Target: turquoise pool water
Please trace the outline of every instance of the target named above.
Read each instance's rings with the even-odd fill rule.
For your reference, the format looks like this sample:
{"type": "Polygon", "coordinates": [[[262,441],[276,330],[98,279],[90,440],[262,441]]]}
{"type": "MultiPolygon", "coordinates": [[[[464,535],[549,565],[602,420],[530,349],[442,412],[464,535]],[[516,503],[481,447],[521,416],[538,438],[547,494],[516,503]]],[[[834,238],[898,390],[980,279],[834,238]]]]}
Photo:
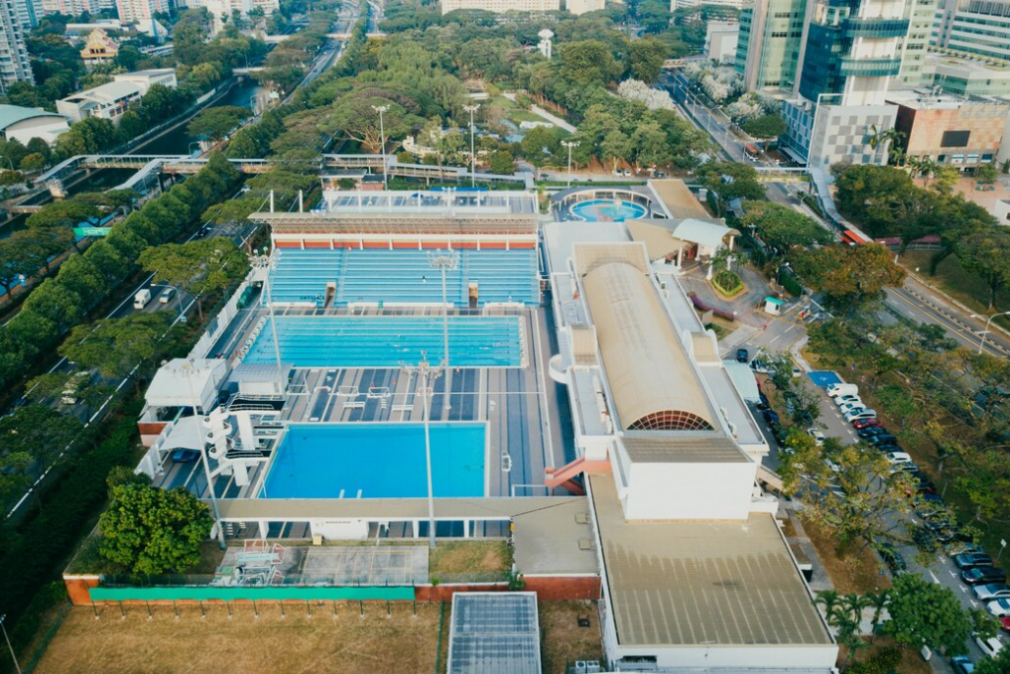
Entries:
{"type": "Polygon", "coordinates": [[[646,208],[639,204],[630,202],[609,200],[591,200],[578,203],[571,207],[572,214],[586,221],[612,221],[621,222],[631,219],[637,219],[645,216],[647,212],[646,208]]]}
{"type": "MultiPolygon", "coordinates": [[[[423,424],[307,424],[290,426],[277,450],[260,496],[266,498],[404,498],[428,496],[423,424]]],[[[433,493],[437,497],[479,497],[485,494],[485,425],[478,423],[431,424],[433,493]]]]}
{"type": "MultiPolygon", "coordinates": [[[[277,316],[277,332],[282,361],[298,367],[344,367],[366,368],[398,367],[402,363],[415,364],[421,361],[423,350],[429,363],[438,364],[444,357],[443,319],[438,316],[376,316],[366,317],[344,316],[277,316]]],[[[458,316],[449,318],[449,346],[450,364],[454,367],[519,367],[522,363],[522,342],[519,316],[458,316]]],[[[243,360],[250,363],[276,363],[273,332],[268,318],[243,360]]]]}

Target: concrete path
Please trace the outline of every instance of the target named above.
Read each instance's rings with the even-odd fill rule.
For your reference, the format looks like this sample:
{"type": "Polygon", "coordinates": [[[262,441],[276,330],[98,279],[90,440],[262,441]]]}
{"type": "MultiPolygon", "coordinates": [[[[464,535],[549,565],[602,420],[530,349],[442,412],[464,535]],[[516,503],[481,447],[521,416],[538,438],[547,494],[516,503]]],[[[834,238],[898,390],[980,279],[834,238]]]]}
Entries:
{"type": "MultiPolygon", "coordinates": [[[[550,122],[556,126],[568,132],[573,134],[577,131],[576,127],[570,124],[561,118],[536,105],[532,105],[529,111],[550,122]]],[[[513,102],[517,101],[515,93],[504,93],[504,97],[513,102]]]]}

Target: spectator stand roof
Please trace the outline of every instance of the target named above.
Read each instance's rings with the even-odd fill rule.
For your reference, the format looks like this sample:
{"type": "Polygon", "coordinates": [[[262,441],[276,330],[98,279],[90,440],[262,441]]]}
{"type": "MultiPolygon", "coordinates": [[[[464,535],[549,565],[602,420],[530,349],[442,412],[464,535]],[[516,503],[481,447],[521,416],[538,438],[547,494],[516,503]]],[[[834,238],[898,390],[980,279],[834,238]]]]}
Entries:
{"type": "Polygon", "coordinates": [[[454,593],[453,598],[447,674],[541,674],[541,649],[536,594],[532,592],[494,593],[454,593]]]}

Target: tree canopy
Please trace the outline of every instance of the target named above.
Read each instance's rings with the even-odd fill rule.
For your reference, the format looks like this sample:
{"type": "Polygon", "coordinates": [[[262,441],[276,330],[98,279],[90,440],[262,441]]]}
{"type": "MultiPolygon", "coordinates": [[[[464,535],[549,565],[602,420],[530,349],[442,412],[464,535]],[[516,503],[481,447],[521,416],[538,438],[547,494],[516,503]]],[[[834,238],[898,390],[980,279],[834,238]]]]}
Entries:
{"type": "Polygon", "coordinates": [[[767,244],[781,253],[795,246],[809,246],[813,244],[825,245],[833,241],[833,235],[812,218],[786,206],[767,201],[748,201],[744,203],[745,212],[740,221],[741,226],[754,228],[755,233],[767,244]]]}
{"type": "Polygon", "coordinates": [[[99,529],[102,535],[101,555],[132,573],[159,574],[171,571],[182,572],[198,563],[200,558],[200,545],[209,535],[213,523],[208,507],[183,487],[166,490],[130,482],[112,487],[109,494],[111,503],[99,520],[99,529]]]}
{"type": "Polygon", "coordinates": [[[892,253],[882,245],[869,244],[856,246],[833,245],[811,250],[795,250],[790,256],[791,265],[804,281],[816,290],[824,293],[840,306],[854,306],[866,301],[879,298],[885,287],[899,286],[905,278],[905,271],[894,263],[892,253]]]}
{"type": "Polygon", "coordinates": [[[949,655],[959,655],[967,653],[967,641],[979,625],[992,621],[985,615],[977,616],[962,608],[960,600],[951,589],[932,582],[920,575],[907,573],[899,575],[895,580],[890,593],[891,597],[888,607],[890,618],[884,625],[884,630],[891,635],[900,643],[917,648],[928,647],[934,650],[942,650],[949,655]]]}

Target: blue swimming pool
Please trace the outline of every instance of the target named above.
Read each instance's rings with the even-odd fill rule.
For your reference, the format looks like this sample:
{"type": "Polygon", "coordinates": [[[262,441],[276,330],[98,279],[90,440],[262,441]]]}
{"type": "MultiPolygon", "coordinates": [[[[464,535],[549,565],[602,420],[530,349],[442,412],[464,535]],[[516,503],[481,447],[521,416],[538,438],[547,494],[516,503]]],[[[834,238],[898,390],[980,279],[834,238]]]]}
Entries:
{"type": "MultiPolygon", "coordinates": [[[[278,447],[260,496],[264,498],[406,498],[427,496],[427,481],[423,424],[307,424],[290,426],[278,447]]],[[[477,423],[443,423],[430,425],[432,456],[433,493],[437,497],[479,497],[485,494],[485,425],[477,423]]]]}
{"type": "MultiPolygon", "coordinates": [[[[281,359],[298,367],[368,368],[397,367],[402,363],[415,364],[421,361],[423,350],[429,362],[434,364],[442,361],[444,348],[443,319],[438,316],[277,316],[276,320],[281,359]]],[[[449,318],[449,348],[450,364],[454,367],[521,367],[523,344],[520,316],[456,316],[449,318]]],[[[242,356],[244,363],[275,363],[276,352],[270,319],[266,319],[260,326],[252,344],[242,356]]]]}
{"type": "Polygon", "coordinates": [[[577,203],[570,208],[572,214],[586,221],[611,221],[622,222],[626,220],[645,217],[647,211],[645,207],[636,203],[616,200],[604,200],[598,199],[577,203]]]}

